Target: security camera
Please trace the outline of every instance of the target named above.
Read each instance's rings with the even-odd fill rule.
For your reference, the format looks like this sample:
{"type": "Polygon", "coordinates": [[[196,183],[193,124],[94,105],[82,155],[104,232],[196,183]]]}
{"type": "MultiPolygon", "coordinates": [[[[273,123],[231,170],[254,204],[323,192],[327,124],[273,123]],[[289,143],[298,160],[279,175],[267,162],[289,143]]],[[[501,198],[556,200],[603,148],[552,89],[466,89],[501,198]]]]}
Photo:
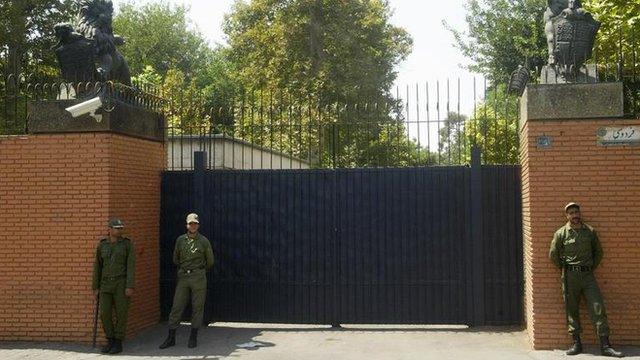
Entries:
{"type": "Polygon", "coordinates": [[[77,118],[75,117],[81,116],[87,114],[93,117],[97,122],[101,122],[102,118],[102,114],[96,114],[95,111],[102,107],[103,103],[99,96],[91,99],[83,102],[79,104],[66,108],[65,110],[70,113],[72,117],[77,118]]]}

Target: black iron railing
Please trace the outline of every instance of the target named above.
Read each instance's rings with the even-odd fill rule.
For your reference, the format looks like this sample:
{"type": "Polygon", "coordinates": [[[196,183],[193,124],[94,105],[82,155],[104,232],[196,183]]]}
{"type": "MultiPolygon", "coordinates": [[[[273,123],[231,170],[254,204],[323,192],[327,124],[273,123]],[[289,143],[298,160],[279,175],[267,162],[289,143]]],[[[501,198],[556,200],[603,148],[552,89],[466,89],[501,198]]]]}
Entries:
{"type": "Polygon", "coordinates": [[[517,97],[507,94],[505,86],[488,84],[485,80],[473,79],[464,86],[460,79],[416,84],[396,89],[395,94],[384,99],[355,102],[327,102],[312,96],[291,96],[280,90],[269,92],[243,92],[222,100],[222,105],[205,109],[187,105],[188,100],[169,98],[167,116],[168,168],[175,170],[191,168],[193,151],[201,150],[209,152],[208,167],[252,169],[398,167],[469,164],[472,148],[477,145],[483,152],[485,164],[513,164],[518,162],[518,128],[519,109],[517,97]]]}
{"type": "Polygon", "coordinates": [[[28,119],[27,104],[32,101],[63,100],[72,100],[80,102],[100,95],[107,108],[112,101],[118,101],[156,112],[163,112],[166,107],[159,91],[150,85],[144,84],[135,84],[131,86],[110,82],[89,81],[73,83],[61,81],[40,82],[27,75],[18,75],[10,74],[6,76],[0,75],[0,135],[11,135],[28,133],[28,119]]]}

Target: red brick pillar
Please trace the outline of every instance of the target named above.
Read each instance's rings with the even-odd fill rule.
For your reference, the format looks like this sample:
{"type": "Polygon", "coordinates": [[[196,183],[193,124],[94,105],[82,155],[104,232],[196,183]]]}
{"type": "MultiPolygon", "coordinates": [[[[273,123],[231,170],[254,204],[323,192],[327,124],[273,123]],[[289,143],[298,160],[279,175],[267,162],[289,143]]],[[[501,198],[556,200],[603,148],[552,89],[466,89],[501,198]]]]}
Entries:
{"type": "MultiPolygon", "coordinates": [[[[629,138],[627,142],[605,145],[604,131],[631,127],[640,132],[640,120],[622,120],[622,84],[584,84],[580,85],[538,85],[529,87],[522,100],[521,141],[521,161],[522,165],[525,295],[525,319],[530,340],[534,349],[564,348],[570,344],[560,284],[560,271],[552,265],[548,257],[550,243],[554,232],[566,222],[563,206],[571,200],[581,204],[584,220],[597,229],[604,251],[604,260],[595,273],[603,294],[611,328],[611,339],[614,344],[640,344],[640,226],[640,143],[629,138]]],[[[581,311],[583,339],[586,343],[596,343],[596,335],[583,301],[581,311]]]]}
{"type": "MultiPolygon", "coordinates": [[[[0,340],[91,342],[94,303],[91,287],[91,274],[96,245],[105,232],[108,217],[121,217],[125,223],[127,235],[133,240],[137,257],[136,286],[130,309],[128,335],[132,336],[144,328],[157,323],[159,316],[159,247],[160,175],[164,165],[164,149],[161,142],[108,133],[75,133],[0,137],[0,340]]],[[[99,339],[104,337],[99,328],[99,339]]]]}

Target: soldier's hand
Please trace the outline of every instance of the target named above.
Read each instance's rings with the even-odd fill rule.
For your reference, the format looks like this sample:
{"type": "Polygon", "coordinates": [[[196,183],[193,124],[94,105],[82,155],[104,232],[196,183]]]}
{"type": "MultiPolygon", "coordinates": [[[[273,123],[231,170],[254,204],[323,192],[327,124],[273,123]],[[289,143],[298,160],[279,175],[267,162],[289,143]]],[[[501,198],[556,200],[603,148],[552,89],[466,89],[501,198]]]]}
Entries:
{"type": "Polygon", "coordinates": [[[95,290],[94,291],[94,296],[97,298],[99,295],[99,291],[101,290],[97,289],[95,290]]]}
{"type": "Polygon", "coordinates": [[[131,297],[133,295],[134,291],[134,289],[132,288],[126,288],[125,290],[125,294],[127,297],[131,297]]]}

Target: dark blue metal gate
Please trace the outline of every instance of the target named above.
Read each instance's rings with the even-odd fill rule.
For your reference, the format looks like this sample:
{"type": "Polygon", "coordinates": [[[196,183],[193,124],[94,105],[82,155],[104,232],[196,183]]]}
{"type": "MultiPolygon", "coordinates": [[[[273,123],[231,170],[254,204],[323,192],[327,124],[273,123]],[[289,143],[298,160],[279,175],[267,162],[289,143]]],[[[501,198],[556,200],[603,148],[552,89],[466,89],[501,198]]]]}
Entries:
{"type": "Polygon", "coordinates": [[[195,171],[164,173],[162,190],[161,263],[162,312],[165,317],[170,309],[176,273],[171,260],[175,238],[184,231],[184,216],[192,210],[201,213],[201,231],[212,240],[216,259],[215,269],[211,274],[206,318],[212,321],[324,324],[442,324],[495,325],[520,324],[522,316],[522,250],[520,212],[519,168],[514,166],[481,167],[476,160],[474,166],[388,169],[209,171],[198,165],[195,171]]]}

